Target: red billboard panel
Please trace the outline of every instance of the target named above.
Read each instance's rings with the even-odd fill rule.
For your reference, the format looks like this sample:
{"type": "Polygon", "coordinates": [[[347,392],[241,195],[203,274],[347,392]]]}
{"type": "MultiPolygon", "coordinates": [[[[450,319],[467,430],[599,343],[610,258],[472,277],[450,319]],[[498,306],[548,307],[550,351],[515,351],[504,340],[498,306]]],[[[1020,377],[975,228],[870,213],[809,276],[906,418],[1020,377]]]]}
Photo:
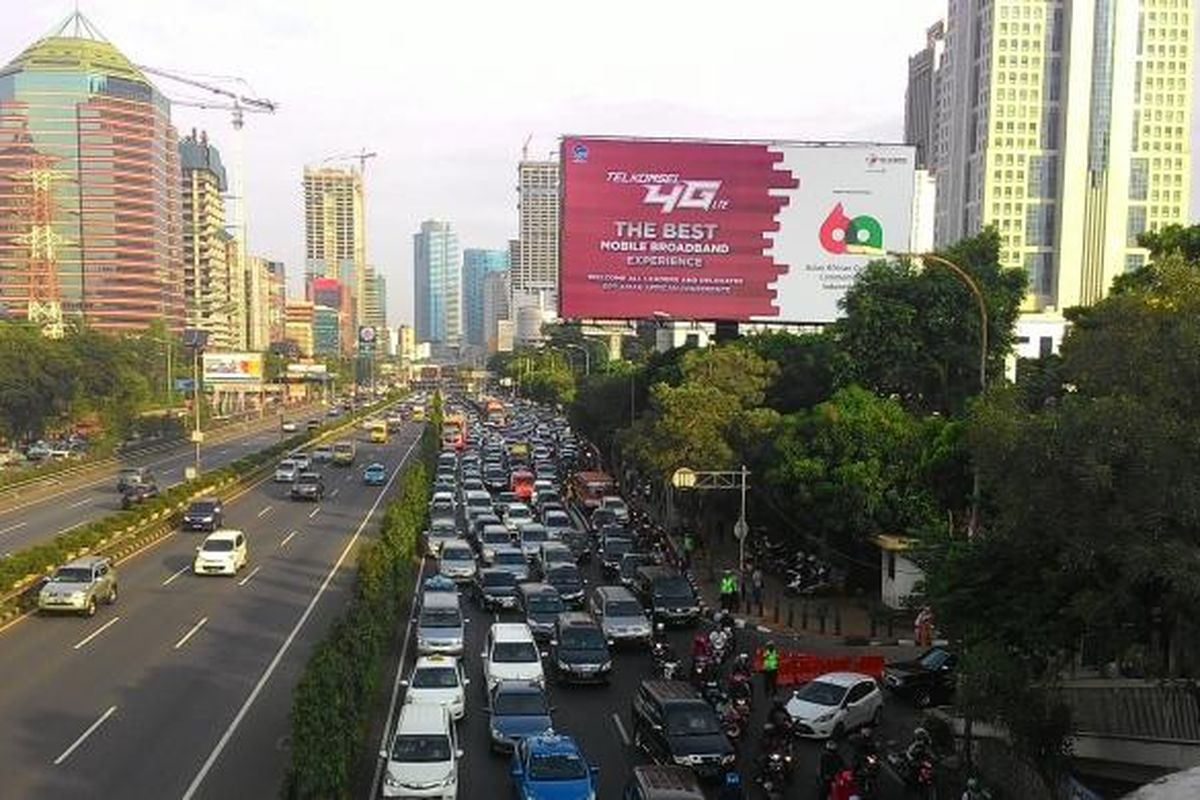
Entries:
{"type": "Polygon", "coordinates": [[[882,248],[907,249],[911,222],[913,160],[911,147],[867,144],[839,145],[566,137],[562,145],[563,181],[560,258],[560,314],[566,318],[655,318],[821,322],[836,319],[838,300],[870,257],[882,248]]]}

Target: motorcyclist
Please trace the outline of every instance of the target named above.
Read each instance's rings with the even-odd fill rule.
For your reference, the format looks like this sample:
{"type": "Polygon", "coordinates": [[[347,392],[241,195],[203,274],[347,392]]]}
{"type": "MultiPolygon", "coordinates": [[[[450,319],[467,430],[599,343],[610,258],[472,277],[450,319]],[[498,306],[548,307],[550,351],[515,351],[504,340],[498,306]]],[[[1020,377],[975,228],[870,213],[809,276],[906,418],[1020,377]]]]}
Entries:
{"type": "Polygon", "coordinates": [[[697,632],[693,638],[691,654],[693,661],[699,658],[711,659],[712,655],[710,642],[708,636],[701,632],[697,632]]]}
{"type": "Polygon", "coordinates": [[[782,749],[790,753],[793,721],[782,701],[776,700],[768,711],[763,730],[762,751],[765,754],[776,748],[782,749]]]}
{"type": "Polygon", "coordinates": [[[830,739],[825,742],[818,765],[818,797],[823,800],[829,797],[834,779],[846,768],[838,749],[837,741],[830,739]]]}
{"type": "Polygon", "coordinates": [[[916,764],[923,759],[932,759],[933,752],[931,738],[927,730],[922,727],[917,727],[913,732],[913,739],[905,751],[905,756],[908,763],[911,766],[916,764]]]}
{"type": "Polygon", "coordinates": [[[970,777],[967,781],[965,790],[962,795],[962,800],[990,800],[991,796],[989,792],[981,787],[979,781],[974,777],[970,777]]]}
{"type": "Polygon", "coordinates": [[[865,725],[847,738],[852,748],[852,766],[855,772],[859,771],[870,755],[878,755],[878,747],[875,740],[874,731],[870,725],[865,725]]]}

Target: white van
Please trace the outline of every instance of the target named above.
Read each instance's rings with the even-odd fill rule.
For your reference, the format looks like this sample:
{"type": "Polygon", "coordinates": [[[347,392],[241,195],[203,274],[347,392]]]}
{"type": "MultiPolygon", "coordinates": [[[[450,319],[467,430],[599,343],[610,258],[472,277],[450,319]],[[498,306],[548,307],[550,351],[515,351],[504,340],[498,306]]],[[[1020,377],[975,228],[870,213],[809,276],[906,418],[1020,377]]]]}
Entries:
{"type": "Polygon", "coordinates": [[[529,626],[523,623],[493,623],[487,635],[486,650],[481,654],[487,688],[489,692],[502,680],[512,680],[530,682],[540,686],[546,685],[540,655],[529,626]]]}
{"type": "Polygon", "coordinates": [[[396,730],[389,749],[381,751],[380,755],[386,762],[381,795],[386,798],[438,798],[442,800],[457,800],[458,765],[464,753],[458,749],[458,741],[449,710],[444,705],[420,702],[401,706],[396,730]]]}

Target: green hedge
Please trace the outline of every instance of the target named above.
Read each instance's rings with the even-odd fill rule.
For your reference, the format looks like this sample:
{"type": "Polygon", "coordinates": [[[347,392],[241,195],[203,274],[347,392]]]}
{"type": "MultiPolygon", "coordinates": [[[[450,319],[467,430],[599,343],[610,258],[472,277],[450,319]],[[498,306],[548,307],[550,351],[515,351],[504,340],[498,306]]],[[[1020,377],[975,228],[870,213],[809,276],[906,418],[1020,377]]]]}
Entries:
{"type": "MultiPolygon", "coordinates": [[[[418,539],[426,521],[431,473],[424,462],[411,464],[403,473],[401,495],[387,506],[378,538],[360,550],[355,592],[347,608],[314,651],[297,686],[291,712],[291,761],[281,794],[293,800],[348,798],[367,734],[376,693],[389,644],[410,596],[419,564],[418,539]]],[[[428,427],[424,439],[431,438],[428,427]]],[[[429,453],[427,441],[422,450],[429,453]]]]}

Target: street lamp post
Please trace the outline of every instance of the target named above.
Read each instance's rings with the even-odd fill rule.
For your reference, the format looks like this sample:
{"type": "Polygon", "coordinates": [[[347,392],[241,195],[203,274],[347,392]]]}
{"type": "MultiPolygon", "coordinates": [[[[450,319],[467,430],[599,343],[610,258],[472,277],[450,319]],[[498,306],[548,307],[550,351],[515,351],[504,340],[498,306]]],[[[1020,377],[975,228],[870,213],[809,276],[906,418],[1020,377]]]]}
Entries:
{"type": "Polygon", "coordinates": [[[746,517],[746,504],[749,472],[744,464],[736,471],[696,471],[686,467],[679,468],[672,475],[671,484],[674,488],[684,490],[698,489],[703,490],[736,490],[740,492],[740,503],[739,518],[734,527],[734,535],[739,543],[739,574],[745,574],[745,543],[748,533],[748,525],[746,517]]]}
{"type": "Polygon", "coordinates": [[[183,344],[192,350],[193,358],[193,374],[192,389],[194,416],[194,425],[192,437],[195,447],[194,477],[198,477],[201,470],[201,444],[203,440],[203,434],[201,428],[201,402],[202,394],[200,382],[200,364],[201,354],[206,344],[208,335],[206,331],[199,329],[184,329],[183,344]]]}

